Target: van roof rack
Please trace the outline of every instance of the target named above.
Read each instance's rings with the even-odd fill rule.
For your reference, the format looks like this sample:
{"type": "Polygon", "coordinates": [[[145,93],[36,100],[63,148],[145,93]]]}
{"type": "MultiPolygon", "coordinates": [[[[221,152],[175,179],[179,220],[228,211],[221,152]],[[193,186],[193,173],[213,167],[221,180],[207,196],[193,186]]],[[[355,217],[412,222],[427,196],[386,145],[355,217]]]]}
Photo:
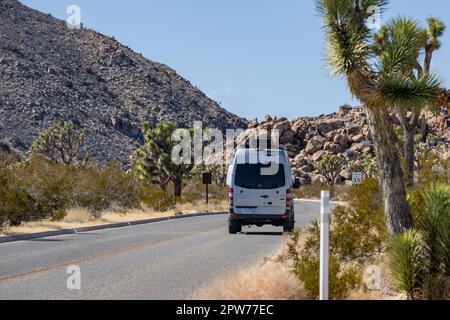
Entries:
{"type": "MultiPolygon", "coordinates": [[[[278,145],[278,148],[272,148],[272,144],[271,140],[267,140],[267,141],[264,146],[261,145],[260,140],[258,140],[257,147],[257,149],[262,149],[263,146],[265,150],[266,149],[277,149],[282,150],[287,152],[288,151],[285,145],[278,145]]],[[[244,147],[244,149],[254,149],[254,146],[251,146],[249,142],[250,141],[246,141],[244,147]]]]}

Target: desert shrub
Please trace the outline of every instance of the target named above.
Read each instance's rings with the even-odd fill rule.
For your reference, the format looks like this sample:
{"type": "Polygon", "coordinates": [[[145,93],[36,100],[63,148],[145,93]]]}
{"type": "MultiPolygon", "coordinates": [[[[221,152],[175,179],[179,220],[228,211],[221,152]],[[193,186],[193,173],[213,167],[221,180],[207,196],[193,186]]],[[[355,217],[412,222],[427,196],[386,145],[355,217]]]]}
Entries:
{"type": "MultiPolygon", "coordinates": [[[[377,179],[371,178],[365,180],[359,185],[350,187],[347,194],[348,206],[341,206],[336,208],[330,218],[331,227],[330,232],[330,297],[337,299],[343,298],[349,290],[353,290],[361,285],[361,276],[359,269],[368,258],[381,252],[385,246],[387,238],[387,228],[384,217],[383,206],[380,189],[377,179]]],[[[292,236],[289,245],[289,260],[293,262],[293,271],[304,284],[305,289],[313,300],[319,295],[319,266],[320,232],[319,223],[316,221],[304,230],[295,232],[292,236]]]]}
{"type": "Polygon", "coordinates": [[[281,264],[272,262],[266,262],[262,265],[230,273],[225,273],[225,275],[212,281],[203,286],[192,295],[192,300],[209,300],[213,299],[222,300],[303,300],[307,299],[297,278],[281,264]]]}
{"type": "Polygon", "coordinates": [[[347,260],[363,259],[368,256],[378,253],[382,250],[388,237],[388,231],[384,213],[383,202],[381,190],[377,179],[373,178],[363,179],[361,185],[355,185],[349,188],[346,198],[348,206],[344,207],[339,207],[334,210],[331,220],[334,228],[330,236],[330,241],[335,243],[334,247],[336,252],[340,256],[341,260],[347,260]]]}
{"type": "Polygon", "coordinates": [[[418,147],[417,184],[420,187],[425,187],[433,183],[450,183],[450,160],[444,160],[440,158],[433,152],[421,146],[418,147]]]}
{"type": "MultiPolygon", "coordinates": [[[[364,211],[359,211],[351,208],[339,207],[333,211],[332,221],[333,229],[330,235],[331,250],[333,254],[337,256],[339,260],[347,262],[357,260],[362,262],[369,257],[381,252],[386,238],[385,227],[385,223],[378,223],[372,220],[372,215],[366,215],[364,211]]],[[[374,220],[378,218],[374,216],[374,220]]]]}
{"type": "MultiPolygon", "coordinates": [[[[292,234],[289,246],[289,255],[293,260],[293,272],[303,284],[309,299],[318,299],[320,294],[319,279],[320,257],[319,259],[320,245],[320,229],[318,223],[314,223],[303,232],[306,236],[305,245],[299,250],[298,244],[302,231],[297,230],[292,234]]],[[[361,282],[361,277],[357,269],[349,265],[344,266],[335,255],[330,254],[329,265],[329,293],[331,299],[342,299],[348,291],[352,290],[360,286],[361,282]]]]}
{"type": "Polygon", "coordinates": [[[294,191],[296,199],[320,199],[321,195],[321,191],[330,191],[330,196],[333,201],[340,201],[344,200],[346,194],[349,186],[342,185],[326,186],[328,185],[322,186],[315,184],[311,184],[307,185],[302,185],[300,189],[294,191]]]}
{"type": "Polygon", "coordinates": [[[2,170],[2,179],[8,182],[2,182],[2,210],[3,224],[7,221],[16,226],[22,222],[43,219],[50,219],[57,221],[64,218],[68,209],[72,207],[79,207],[86,208],[94,213],[98,214],[107,209],[114,208],[125,209],[139,207],[141,194],[138,181],[133,175],[122,171],[117,164],[110,164],[104,167],[94,164],[87,166],[77,166],[51,162],[39,156],[33,156],[25,162],[16,164],[2,170]]]}
{"type": "Polygon", "coordinates": [[[13,225],[18,225],[23,220],[30,216],[30,213],[38,209],[34,200],[27,192],[11,183],[11,176],[6,168],[0,165],[0,230],[4,229],[8,224],[13,225]]]}
{"type": "Polygon", "coordinates": [[[17,162],[20,161],[20,156],[12,150],[11,146],[6,142],[1,140],[0,141],[0,164],[6,166],[17,162]]]}
{"type": "Polygon", "coordinates": [[[140,196],[139,183],[133,174],[124,172],[120,169],[119,165],[115,163],[111,163],[104,167],[97,164],[91,165],[77,170],[74,194],[72,200],[72,206],[77,207],[82,207],[87,208],[94,213],[99,213],[112,207],[125,208],[137,208],[140,204],[140,196]]]}
{"type": "MultiPolygon", "coordinates": [[[[171,190],[172,186],[165,192],[162,191],[154,185],[142,182],[142,198],[141,196],[142,202],[154,209],[154,210],[162,212],[170,210],[175,208],[177,204],[196,203],[205,200],[205,188],[200,177],[193,177],[192,178],[184,181],[184,191],[182,197],[175,197],[170,194],[172,194],[171,190]]],[[[228,195],[226,187],[221,187],[214,184],[209,186],[209,200],[212,202],[226,200],[228,195]]]]}
{"type": "Polygon", "coordinates": [[[364,153],[359,156],[357,160],[353,161],[349,161],[348,166],[349,171],[355,171],[362,172],[366,178],[371,178],[376,176],[378,171],[378,166],[376,160],[376,158],[370,153],[364,153]]]}
{"type": "Polygon", "coordinates": [[[32,198],[37,208],[36,212],[29,212],[26,216],[22,216],[21,220],[26,221],[48,218],[52,218],[54,213],[59,216],[63,216],[65,211],[69,208],[74,185],[75,168],[71,166],[66,166],[50,162],[40,157],[33,157],[27,161],[16,165],[10,168],[16,189],[25,191],[30,199],[32,198]]]}
{"type": "MultiPolygon", "coordinates": [[[[205,197],[206,189],[202,182],[202,178],[193,178],[186,181],[186,184],[184,188],[184,194],[179,201],[179,203],[194,203],[200,201],[204,201],[205,197]]],[[[228,194],[227,188],[218,184],[213,184],[208,186],[209,198],[210,201],[220,201],[227,200],[228,194]]]]}
{"type": "Polygon", "coordinates": [[[420,241],[421,243],[420,235],[412,229],[404,233],[394,237],[391,241],[389,249],[390,255],[390,265],[393,275],[394,282],[397,288],[406,292],[411,299],[415,299],[417,296],[423,283],[423,262],[420,241]]]}
{"type": "Polygon", "coordinates": [[[160,212],[164,212],[175,208],[176,204],[176,198],[172,194],[171,190],[172,186],[168,186],[168,190],[166,192],[162,191],[158,185],[150,183],[149,182],[140,180],[140,198],[143,204],[144,204],[156,211],[160,212]]]}
{"type": "Polygon", "coordinates": [[[410,299],[424,298],[429,299],[450,299],[450,186],[443,184],[433,184],[423,188],[420,197],[417,192],[409,199],[414,201],[413,209],[415,218],[415,228],[395,237],[391,241],[389,253],[391,265],[398,289],[406,292],[410,299]]]}
{"type": "Polygon", "coordinates": [[[336,179],[344,166],[345,160],[341,155],[337,155],[329,153],[324,155],[323,159],[316,165],[317,170],[325,177],[329,186],[335,185],[336,179]]]}
{"type": "Polygon", "coordinates": [[[156,190],[158,191],[154,191],[147,193],[144,194],[142,198],[143,203],[144,203],[152,208],[156,211],[160,212],[164,212],[175,208],[176,204],[176,198],[172,195],[167,193],[160,190],[156,190]]]}

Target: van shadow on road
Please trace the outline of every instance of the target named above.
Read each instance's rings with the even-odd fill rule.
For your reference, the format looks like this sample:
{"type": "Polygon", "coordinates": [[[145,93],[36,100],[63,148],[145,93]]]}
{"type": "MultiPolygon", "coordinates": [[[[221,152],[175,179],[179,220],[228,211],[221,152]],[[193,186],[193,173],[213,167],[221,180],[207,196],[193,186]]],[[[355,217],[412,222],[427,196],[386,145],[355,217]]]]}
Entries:
{"type": "Polygon", "coordinates": [[[242,232],[241,235],[254,236],[282,236],[283,234],[283,232],[259,232],[255,231],[257,232],[242,232]]]}

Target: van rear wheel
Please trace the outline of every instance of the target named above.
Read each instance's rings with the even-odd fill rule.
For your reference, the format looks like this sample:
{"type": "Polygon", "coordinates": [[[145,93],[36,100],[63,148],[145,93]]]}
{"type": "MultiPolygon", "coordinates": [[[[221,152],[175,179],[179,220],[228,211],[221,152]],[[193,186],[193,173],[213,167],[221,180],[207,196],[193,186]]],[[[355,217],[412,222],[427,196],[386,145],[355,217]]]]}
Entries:
{"type": "Polygon", "coordinates": [[[292,221],[288,222],[289,223],[284,226],[283,227],[283,231],[289,233],[293,232],[295,228],[295,223],[293,219],[292,221]]]}
{"type": "Polygon", "coordinates": [[[238,223],[234,222],[230,222],[229,225],[229,234],[236,234],[241,232],[242,230],[242,225],[241,225],[238,223]]]}

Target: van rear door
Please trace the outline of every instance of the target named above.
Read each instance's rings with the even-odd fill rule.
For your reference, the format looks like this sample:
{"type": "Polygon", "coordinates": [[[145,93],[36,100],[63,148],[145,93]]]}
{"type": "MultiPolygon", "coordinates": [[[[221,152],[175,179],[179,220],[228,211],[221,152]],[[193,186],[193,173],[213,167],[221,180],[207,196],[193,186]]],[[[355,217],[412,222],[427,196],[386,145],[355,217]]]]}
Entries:
{"type": "Polygon", "coordinates": [[[251,164],[237,164],[235,173],[233,189],[234,187],[234,200],[235,212],[238,214],[259,214],[261,187],[259,180],[258,166],[251,164]]]}
{"type": "Polygon", "coordinates": [[[287,188],[285,172],[283,164],[279,164],[279,168],[275,173],[265,176],[263,180],[264,182],[261,190],[260,209],[260,214],[277,215],[283,215],[286,211],[286,192],[287,188]]]}

